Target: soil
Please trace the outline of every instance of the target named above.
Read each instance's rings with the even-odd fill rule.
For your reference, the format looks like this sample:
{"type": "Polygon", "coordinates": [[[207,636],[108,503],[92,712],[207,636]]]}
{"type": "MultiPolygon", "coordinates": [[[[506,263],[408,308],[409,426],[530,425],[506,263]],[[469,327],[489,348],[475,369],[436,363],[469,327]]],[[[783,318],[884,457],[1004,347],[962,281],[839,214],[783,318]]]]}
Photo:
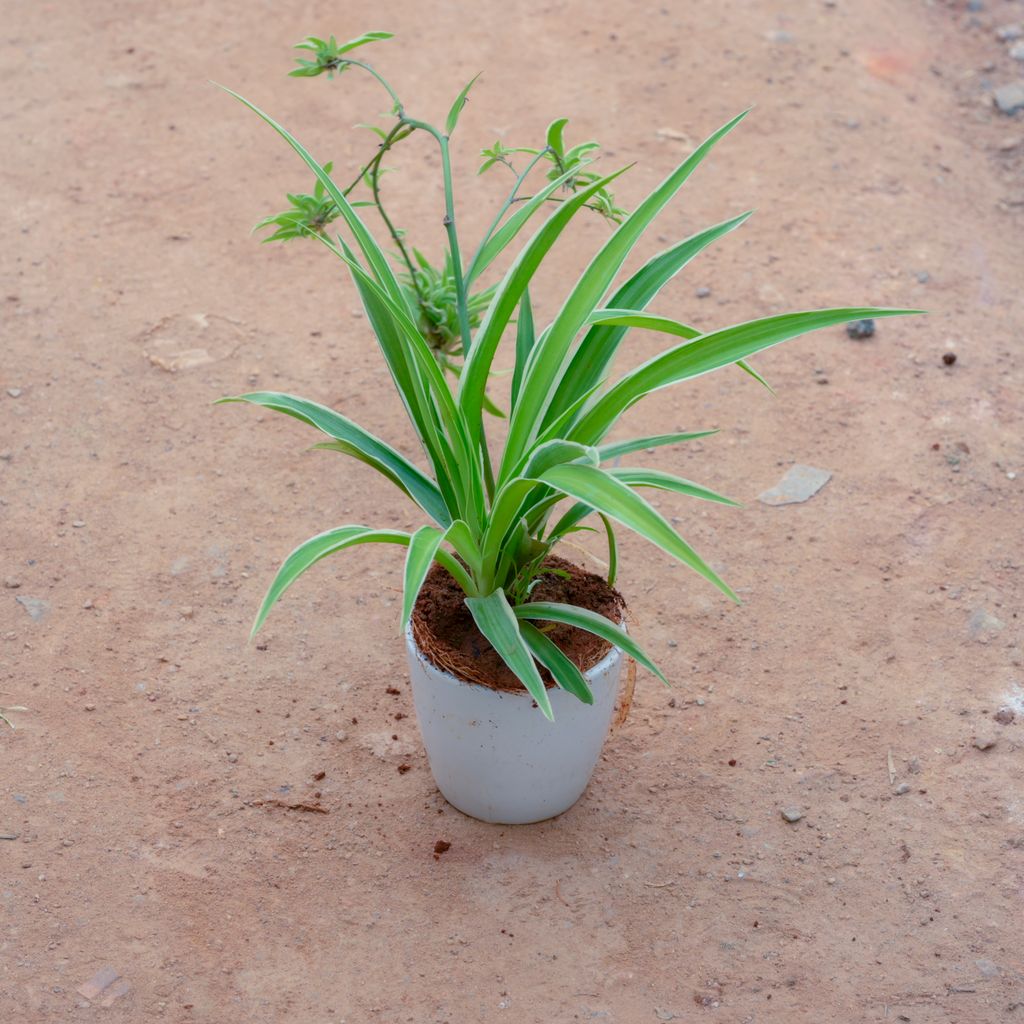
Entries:
{"type": "MultiPolygon", "coordinates": [[[[1024,19],[1020,1],[863,0],[642,3],[637,0],[374,4],[9,0],[3,5],[0,260],[0,706],[17,729],[0,726],[0,1021],[459,1024],[470,1022],[1005,1024],[1024,1015],[1024,625],[1022,600],[1024,116],[999,113],[991,91],[1023,76],[995,29],[1024,19]],[[302,539],[344,522],[414,530],[423,519],[371,470],[315,444],[310,428],[274,413],[212,400],[263,386],[320,399],[419,458],[349,281],[319,245],[259,245],[248,229],[312,179],[277,137],[208,81],[222,81],[262,104],[341,171],[359,167],[375,140],[352,124],[373,120],[388,104],[368,78],[287,79],[291,44],[311,32],[347,38],[377,27],[398,33],[366,56],[396,81],[414,112],[441,122],[461,86],[483,68],[454,138],[460,230],[470,242],[487,226],[505,181],[474,172],[483,146],[535,144],[554,117],[570,116],[566,139],[605,142],[604,168],[637,162],[615,185],[621,205],[633,206],[707,133],[753,103],[754,112],[706,161],[659,220],[636,259],[753,206],[759,212],[670,283],[651,310],[707,328],[792,309],[858,302],[926,307],[928,317],[883,320],[861,341],[838,326],[755,357],[777,397],[734,370],[661,391],[632,410],[613,438],[720,427],[718,435],[625,460],[680,474],[745,502],[741,510],[655,493],[658,506],[744,600],[740,607],[636,537],[621,534],[619,581],[641,639],[674,686],[640,672],[630,719],[612,736],[581,803],[552,822],[512,829],[479,824],[450,809],[433,786],[416,729],[399,627],[402,551],[359,547],[323,562],[290,589],[254,645],[247,630],[279,561],[302,539]],[[804,503],[768,507],[756,499],[796,463],[831,471],[830,482],[804,503]]],[[[410,139],[383,182],[393,218],[437,261],[445,244],[437,155],[426,139],[410,139]]],[[[533,303],[543,324],[608,229],[595,215],[560,240],[533,303]]],[[[581,533],[562,554],[600,572],[601,540],[581,533]]],[[[664,340],[634,331],[621,352],[622,368],[652,356],[664,340]]]]}
{"type": "MultiPolygon", "coordinates": [[[[499,690],[524,690],[523,685],[480,632],[464,601],[464,593],[445,568],[436,563],[429,571],[414,609],[412,623],[413,635],[420,649],[434,665],[465,680],[499,690]]],[[[557,556],[547,558],[528,600],[569,604],[599,613],[618,625],[623,621],[625,606],[621,595],[600,576],[557,556]]],[[[582,670],[586,671],[598,663],[612,647],[608,642],[584,630],[553,622],[546,635],[582,670]]],[[[547,669],[541,669],[541,677],[549,688],[556,685],[547,669]]]]}

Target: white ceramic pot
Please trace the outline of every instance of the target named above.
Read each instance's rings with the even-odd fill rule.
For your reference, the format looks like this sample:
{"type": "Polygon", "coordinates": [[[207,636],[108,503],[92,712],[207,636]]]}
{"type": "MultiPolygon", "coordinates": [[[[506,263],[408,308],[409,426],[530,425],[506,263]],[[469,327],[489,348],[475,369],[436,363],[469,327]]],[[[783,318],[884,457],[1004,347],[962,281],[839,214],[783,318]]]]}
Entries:
{"type": "Polygon", "coordinates": [[[523,824],[544,820],[568,810],[583,794],[604,744],[618,692],[623,660],[621,649],[615,648],[584,675],[594,695],[594,705],[587,705],[560,688],[548,689],[555,720],[547,721],[526,691],[500,691],[461,680],[432,664],[418,648],[409,629],[406,636],[414,702],[422,737],[434,779],[444,797],[459,810],[482,821],[506,824],[523,824]]]}

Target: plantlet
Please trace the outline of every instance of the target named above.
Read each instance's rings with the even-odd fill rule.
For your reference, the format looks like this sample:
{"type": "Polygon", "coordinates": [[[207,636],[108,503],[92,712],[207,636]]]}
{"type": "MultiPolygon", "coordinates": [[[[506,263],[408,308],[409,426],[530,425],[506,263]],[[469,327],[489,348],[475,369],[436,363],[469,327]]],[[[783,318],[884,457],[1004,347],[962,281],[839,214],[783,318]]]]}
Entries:
{"type": "MultiPolygon", "coordinates": [[[[549,324],[535,324],[528,291],[559,238],[581,209],[600,200],[625,169],[599,176],[591,168],[588,151],[561,151],[559,130],[522,173],[466,264],[457,227],[449,143],[470,87],[460,92],[442,128],[409,115],[387,80],[371,70],[395,103],[391,139],[422,131],[440,150],[448,247],[445,276],[450,279],[456,315],[444,328],[458,337],[465,358],[453,390],[425,338],[416,302],[354,206],[326,169],[287,130],[247,100],[237,97],[280,134],[305,162],[336,207],[343,233],[315,235],[349,271],[427,462],[424,470],[343,414],[306,399],[265,390],[232,398],[285,413],[318,429],[328,439],[317,446],[357,458],[377,470],[418,506],[429,522],[412,533],[363,525],[337,526],[301,544],[285,560],[260,607],[252,632],[259,629],[273,605],[303,572],[328,555],[368,542],[407,547],[401,620],[405,628],[429,568],[437,560],[460,586],[477,627],[549,718],[552,711],[538,665],[548,669],[558,685],[588,703],[593,699],[583,674],[546,635],[543,624],[565,623],[601,636],[665,679],[635,640],[607,618],[579,607],[531,600],[531,586],[555,545],[593,515],[607,534],[611,583],[617,570],[616,526],[633,530],[737,600],[731,590],[640,492],[651,488],[729,505],[736,503],[701,485],[661,471],[618,466],[618,458],[639,450],[679,443],[713,432],[669,433],[609,442],[607,438],[624,413],[655,391],[735,363],[753,373],[743,360],[769,347],[818,328],[911,311],[854,307],[782,314],[704,332],[645,309],[663,286],[707,246],[740,226],[750,214],[735,216],[674,244],[616,285],[622,266],[659,212],[668,204],[711,149],[743,119],[743,113],[713,133],[632,211],[621,220],[574,284],[549,324]],[[483,414],[494,356],[514,321],[515,357],[509,396],[507,438],[493,453],[485,437],[483,414]],[[612,374],[614,358],[630,330],[652,331],[667,337],[665,350],[622,374],[612,374]],[[501,254],[509,254],[508,268],[493,287],[476,331],[471,321],[471,289],[501,254]],[[519,194],[532,168],[549,152],[560,155],[555,171],[528,196],[519,194]],[[532,230],[514,253],[512,244],[532,230]]],[[[303,74],[343,71],[351,63],[346,47],[311,39],[317,58],[303,74]]],[[[491,149],[485,159],[503,163],[510,151],[491,149]]]]}

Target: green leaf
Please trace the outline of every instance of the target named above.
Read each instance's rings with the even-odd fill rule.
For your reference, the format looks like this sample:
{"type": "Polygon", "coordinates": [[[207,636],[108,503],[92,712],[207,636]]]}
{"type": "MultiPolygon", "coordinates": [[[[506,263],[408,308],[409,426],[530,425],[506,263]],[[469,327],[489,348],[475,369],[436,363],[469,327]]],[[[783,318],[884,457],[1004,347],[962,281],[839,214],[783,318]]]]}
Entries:
{"type": "Polygon", "coordinates": [[[593,705],[594,697],[581,670],[550,638],[530,623],[524,620],[519,625],[521,633],[532,655],[547,669],[558,686],[580,699],[583,703],[593,705]]]}
{"type": "Polygon", "coordinates": [[[548,720],[553,721],[553,715],[548,694],[530,650],[527,646],[519,627],[519,623],[503,591],[499,589],[485,597],[471,598],[467,597],[465,602],[481,632],[509,668],[524,685],[548,720]]]}
{"type": "MultiPolygon", "coordinates": [[[[506,248],[536,211],[544,207],[551,195],[574,176],[574,171],[570,170],[556,178],[527,200],[519,205],[501,226],[488,235],[473,259],[466,276],[467,287],[483,273],[500,253],[506,248]]],[[[597,192],[596,187],[591,194],[597,192]]],[[[584,204],[580,203],[575,208],[584,204]]]]}
{"type": "Polygon", "coordinates": [[[514,613],[518,619],[549,621],[564,623],[590,632],[613,644],[656,675],[668,686],[668,681],[656,665],[625,630],[597,612],[571,605],[546,602],[528,602],[515,607],[514,613]]]}
{"type": "MultiPolygon", "coordinates": [[[[648,361],[626,375],[595,403],[570,433],[584,444],[599,441],[627,408],[651,392],[686,379],[690,379],[738,361],[774,345],[814,330],[859,319],[913,314],[921,311],[913,310],[854,307],[781,314],[707,333],[686,344],[674,347],[648,361]]],[[[648,322],[658,331],[664,328],[656,322],[665,318],[651,318],[648,322]]],[[[673,324],[668,332],[677,334],[681,325],[673,324]]],[[[628,316],[623,318],[628,326],[636,317],[628,316]]],[[[612,316],[608,323],[621,322],[612,316]]]]}
{"type": "Polygon", "coordinates": [[[578,333],[606,292],[631,250],[654,218],[678,191],[714,145],[740,122],[746,114],[740,114],[714,133],[703,143],[659,186],[637,208],[616,230],[591,261],[561,308],[545,338],[534,349],[524,382],[520,401],[510,418],[508,439],[506,443],[506,459],[516,460],[541,431],[549,407],[557,391],[563,364],[578,333]]]}
{"type": "MultiPolygon", "coordinates": [[[[751,215],[751,211],[694,234],[652,258],[617,290],[607,303],[613,309],[643,310],[667,282],[671,280],[710,244],[741,226],[751,215]]],[[[592,321],[592,325],[571,360],[545,418],[545,424],[549,423],[568,406],[575,396],[584,392],[605,376],[628,329],[624,326],[613,326],[592,321]]]]}
{"type": "Polygon", "coordinates": [[[599,514],[606,532],[608,548],[608,571],[607,582],[610,587],[614,586],[617,574],[617,568],[618,558],[617,553],[618,549],[614,530],[608,517],[603,514],[599,514]]]}
{"type": "Polygon", "coordinates": [[[382,31],[372,31],[362,35],[355,39],[349,41],[336,49],[337,54],[342,54],[371,42],[385,40],[393,38],[393,33],[382,31]]]}
{"type": "Polygon", "coordinates": [[[676,444],[714,435],[718,429],[686,433],[677,433],[657,435],[601,445],[598,449],[600,460],[604,462],[641,450],[645,450],[662,446],[676,444]]]}
{"type": "Polygon", "coordinates": [[[548,470],[540,476],[541,480],[567,495],[583,502],[620,523],[656,545],[706,578],[738,604],[737,596],[677,533],[661,514],[630,488],[601,469],[575,464],[564,464],[548,470]]]}
{"type": "Polygon", "coordinates": [[[432,518],[444,528],[451,524],[452,518],[436,484],[411,463],[386,443],[335,411],[312,401],[277,392],[255,392],[235,397],[220,399],[220,403],[245,402],[281,412],[317,428],[324,433],[361,453],[364,462],[377,468],[378,463],[389,479],[397,479],[404,491],[432,518]]]}
{"type": "Polygon", "coordinates": [[[523,476],[536,479],[540,477],[548,468],[568,462],[581,461],[597,467],[600,460],[597,450],[592,447],[581,445],[575,442],[560,440],[554,440],[541,444],[533,450],[524,469],[523,476]]]}
{"type": "Polygon", "coordinates": [[[234,91],[220,86],[225,91],[251,110],[278,133],[304,161],[323,184],[327,193],[334,201],[354,236],[377,280],[396,301],[405,304],[405,296],[385,254],[343,194],[326,171],[287,130],[262,110],[234,91]]]}
{"type": "Polygon", "coordinates": [[[649,469],[629,467],[610,467],[603,470],[609,475],[630,487],[643,486],[674,492],[734,507],[740,507],[739,503],[703,486],[665,472],[649,469]]]}
{"type": "Polygon", "coordinates": [[[618,176],[623,171],[618,171],[585,190],[580,191],[564,202],[534,235],[509,269],[497,290],[467,358],[459,384],[458,399],[463,418],[473,435],[474,446],[480,444],[480,417],[483,396],[495,353],[501,337],[531,278],[569,221],[597,188],[618,176]]]}
{"type": "Polygon", "coordinates": [[[445,535],[443,531],[429,526],[423,526],[412,535],[408,548],[404,572],[401,628],[403,632],[407,628],[418,595],[445,535]]]}
{"type": "Polygon", "coordinates": [[[535,342],[535,330],[531,304],[528,289],[524,289],[520,302],[517,323],[515,355],[515,362],[511,386],[510,405],[513,409],[517,400],[523,373],[527,360],[535,342]]]}
{"type": "Polygon", "coordinates": [[[377,530],[363,526],[351,525],[330,530],[309,539],[294,550],[280,567],[261,605],[252,628],[251,636],[255,635],[263,624],[272,607],[297,578],[315,563],[328,556],[347,547],[371,542],[407,545],[411,536],[406,532],[390,530],[377,530]]]}
{"type": "Polygon", "coordinates": [[[546,133],[546,144],[561,160],[564,152],[564,144],[563,140],[564,130],[569,118],[561,118],[552,122],[549,126],[546,133]]]}
{"type": "Polygon", "coordinates": [[[445,129],[448,136],[452,135],[457,125],[460,114],[467,101],[469,93],[475,81],[479,78],[481,73],[477,73],[461,91],[451,107],[446,119],[446,125],[445,129]]]}

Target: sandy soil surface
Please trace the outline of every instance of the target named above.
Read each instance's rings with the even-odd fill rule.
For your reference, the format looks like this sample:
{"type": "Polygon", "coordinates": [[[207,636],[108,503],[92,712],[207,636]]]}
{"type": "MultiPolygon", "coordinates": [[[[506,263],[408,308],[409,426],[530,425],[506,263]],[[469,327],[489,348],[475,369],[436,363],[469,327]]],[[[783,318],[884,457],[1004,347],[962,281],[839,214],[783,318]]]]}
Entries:
{"type": "MultiPolygon", "coordinates": [[[[3,345],[0,361],[0,707],[23,706],[0,736],[0,1020],[20,1023],[89,1021],[320,1022],[1001,1021],[1024,1019],[1024,676],[1021,621],[1024,116],[998,113],[990,90],[1024,76],[995,28],[1024,18],[1022,3],[989,0],[973,15],[962,2],[514,2],[353,4],[5,2],[1,21],[3,345]],[[349,283],[317,246],[259,247],[247,229],[309,177],[278,139],[206,80],[229,83],[276,113],[325,158],[356,168],[369,144],[349,127],[383,109],[371,82],[288,80],[289,46],[309,32],[350,36],[374,27],[400,34],[371,55],[436,120],[465,80],[485,68],[457,140],[464,231],[485,226],[498,183],[473,177],[475,151],[494,140],[533,141],[557,114],[637,167],[618,192],[628,206],[702,136],[751,103],[757,111],[708,161],[657,225],[661,243],[754,205],[758,215],[669,287],[655,308],[706,327],[793,308],[864,302],[927,306],[930,317],[886,322],[864,343],[832,329],[757,359],[779,394],[774,400],[740,373],[722,373],[653,398],[621,430],[723,428],[708,442],[637,457],[743,499],[742,511],[660,501],[746,600],[739,608],[635,538],[625,538],[622,584],[644,639],[676,683],[671,692],[641,675],[632,717],[610,740],[587,795],[570,813],[543,825],[500,829],[461,817],[436,792],[416,733],[397,622],[401,555],[357,550],[323,566],[291,591],[256,647],[246,630],[278,560],[299,540],[342,521],[405,527],[419,522],[367,469],[312,451],[309,430],[268,413],[210,403],[258,384],[330,402],[408,449],[409,438],[349,283]],[[830,470],[833,479],[807,503],[769,508],[756,499],[795,462],[830,470]],[[211,361],[169,372],[175,354],[203,349],[211,361]]],[[[441,254],[440,194],[430,147],[410,144],[388,184],[401,224],[427,224],[419,244],[441,254]]],[[[539,301],[542,316],[607,229],[592,217],[568,241],[539,301]]],[[[635,337],[626,361],[654,352],[654,339],[635,337]]]]}

